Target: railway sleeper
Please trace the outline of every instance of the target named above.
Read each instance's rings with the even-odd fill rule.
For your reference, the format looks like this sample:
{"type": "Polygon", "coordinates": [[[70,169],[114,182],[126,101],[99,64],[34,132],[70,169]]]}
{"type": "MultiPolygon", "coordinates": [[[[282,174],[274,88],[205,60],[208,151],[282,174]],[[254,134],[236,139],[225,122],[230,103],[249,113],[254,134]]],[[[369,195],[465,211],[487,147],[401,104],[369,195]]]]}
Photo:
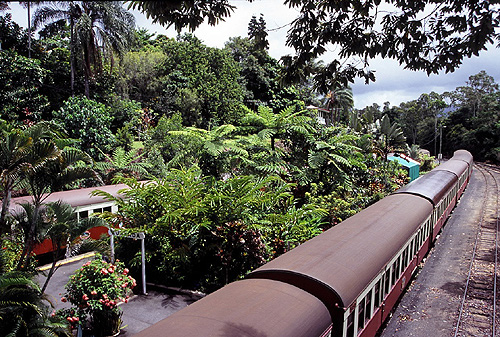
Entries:
{"type": "Polygon", "coordinates": [[[473,289],[483,290],[484,291],[489,291],[491,294],[493,291],[493,289],[491,284],[492,283],[480,281],[474,280],[470,283],[473,289]]]}

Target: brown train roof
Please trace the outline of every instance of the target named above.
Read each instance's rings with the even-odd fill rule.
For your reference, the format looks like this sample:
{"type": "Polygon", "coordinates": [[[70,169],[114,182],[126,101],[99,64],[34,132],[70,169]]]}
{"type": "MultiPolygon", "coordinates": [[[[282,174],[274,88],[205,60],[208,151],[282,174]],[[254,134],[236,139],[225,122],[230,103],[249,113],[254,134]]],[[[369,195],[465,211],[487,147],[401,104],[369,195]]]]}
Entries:
{"type": "Polygon", "coordinates": [[[411,194],[421,196],[427,199],[433,203],[433,205],[437,205],[441,199],[445,196],[448,191],[458,179],[456,174],[453,173],[446,170],[434,170],[420,177],[394,192],[393,194],[411,194]]]}
{"type": "Polygon", "coordinates": [[[452,159],[459,160],[461,160],[471,165],[473,164],[473,157],[471,153],[469,151],[465,150],[458,150],[454,152],[454,155],[452,159]]]}
{"type": "Polygon", "coordinates": [[[435,168],[431,171],[447,171],[453,173],[459,178],[462,174],[468,170],[469,165],[465,162],[461,160],[448,160],[435,168]]]}
{"type": "Polygon", "coordinates": [[[247,276],[251,278],[269,278],[291,283],[309,291],[320,298],[329,308],[340,306],[344,307],[349,306],[397,253],[409,238],[413,234],[432,212],[432,204],[423,198],[407,194],[389,195],[380,201],[325,232],[261,267],[247,276]]]}
{"type": "Polygon", "coordinates": [[[242,280],[230,284],[181,310],[135,335],[139,337],[207,337],[269,337],[320,336],[329,326],[331,322],[329,312],[319,299],[295,287],[281,282],[269,280],[242,280]]]}

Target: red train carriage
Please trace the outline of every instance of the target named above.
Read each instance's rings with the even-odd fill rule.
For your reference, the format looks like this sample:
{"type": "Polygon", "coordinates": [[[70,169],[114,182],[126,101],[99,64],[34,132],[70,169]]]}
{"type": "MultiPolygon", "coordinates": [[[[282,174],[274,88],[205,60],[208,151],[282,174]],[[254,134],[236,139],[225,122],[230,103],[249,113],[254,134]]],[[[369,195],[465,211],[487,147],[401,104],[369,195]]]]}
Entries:
{"type": "Polygon", "coordinates": [[[343,337],[374,336],[403,292],[418,264],[428,252],[434,240],[469,180],[472,169],[472,156],[466,151],[460,150],[445,164],[320,235],[250,273],[246,280],[233,283],[136,335],[140,337],[161,336],[175,337],[186,336],[250,336],[254,337],[271,336],[339,336],[343,337]]]}
{"type": "MultiPolygon", "coordinates": [[[[79,218],[84,218],[90,216],[91,214],[105,211],[116,212],[118,207],[112,202],[108,201],[103,197],[90,195],[95,190],[102,190],[116,196],[120,195],[119,191],[128,187],[124,184],[119,184],[115,185],[110,185],[57,192],[50,194],[44,201],[44,203],[53,202],[60,200],[71,205],[75,210],[79,218]]],[[[23,210],[20,204],[32,201],[31,196],[12,198],[9,210],[11,214],[15,214],[23,210]]],[[[34,253],[39,256],[50,252],[54,249],[49,238],[34,247],[34,253]]],[[[108,228],[102,226],[96,227],[89,230],[91,238],[96,239],[100,238],[102,234],[107,234],[108,228]]]]}

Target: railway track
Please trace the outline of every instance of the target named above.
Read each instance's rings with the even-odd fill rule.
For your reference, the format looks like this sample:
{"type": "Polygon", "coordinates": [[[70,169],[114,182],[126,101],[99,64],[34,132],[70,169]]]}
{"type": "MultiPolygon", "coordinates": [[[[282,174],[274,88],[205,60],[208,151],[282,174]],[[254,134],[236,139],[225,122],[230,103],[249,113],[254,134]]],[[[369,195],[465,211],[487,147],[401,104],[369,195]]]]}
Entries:
{"type": "Polygon", "coordinates": [[[497,309],[498,249],[499,207],[499,189],[500,171],[497,167],[493,167],[483,164],[475,164],[475,169],[480,172],[485,182],[485,189],[481,212],[481,216],[476,235],[466,284],[463,295],[459,314],[454,335],[455,337],[470,336],[500,336],[498,325],[500,321],[499,313],[497,309]]]}

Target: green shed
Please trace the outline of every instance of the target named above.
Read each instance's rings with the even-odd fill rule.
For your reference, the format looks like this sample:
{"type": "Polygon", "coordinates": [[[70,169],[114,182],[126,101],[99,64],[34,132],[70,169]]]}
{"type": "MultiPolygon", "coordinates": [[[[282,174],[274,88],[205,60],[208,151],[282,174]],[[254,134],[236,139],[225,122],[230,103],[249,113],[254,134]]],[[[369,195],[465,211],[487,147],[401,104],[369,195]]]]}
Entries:
{"type": "Polygon", "coordinates": [[[388,160],[395,161],[399,162],[401,165],[407,169],[409,177],[411,182],[419,177],[419,163],[405,156],[407,158],[403,158],[399,156],[392,156],[388,157],[388,160]]]}

